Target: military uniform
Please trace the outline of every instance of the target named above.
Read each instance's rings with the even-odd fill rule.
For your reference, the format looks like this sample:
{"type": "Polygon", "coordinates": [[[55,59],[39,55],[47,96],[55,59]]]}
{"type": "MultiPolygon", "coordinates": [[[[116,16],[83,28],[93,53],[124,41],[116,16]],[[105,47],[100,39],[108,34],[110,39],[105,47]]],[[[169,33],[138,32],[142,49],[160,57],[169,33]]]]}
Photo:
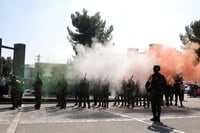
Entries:
{"type": "Polygon", "coordinates": [[[122,79],[121,88],[122,93],[121,96],[121,102],[122,102],[121,106],[126,106],[127,100],[127,83],[125,79],[123,81],[122,79]]]}
{"type": "Polygon", "coordinates": [[[68,84],[66,80],[63,78],[59,80],[57,86],[59,88],[57,88],[59,92],[57,93],[59,93],[58,98],[60,101],[58,101],[58,105],[59,103],[61,107],[59,108],[61,109],[65,109],[66,107],[66,103],[67,89],[68,84]]]}
{"type": "Polygon", "coordinates": [[[148,80],[145,85],[147,90],[150,94],[151,105],[152,109],[153,119],[152,117],[151,121],[160,122],[161,105],[161,101],[163,90],[164,88],[165,90],[166,85],[166,81],[165,77],[161,74],[159,73],[160,67],[161,66],[156,65],[153,67],[154,73],[155,74],[150,75],[149,79],[148,80]]]}
{"type": "Polygon", "coordinates": [[[15,75],[10,75],[10,79],[9,83],[12,89],[11,90],[11,97],[12,107],[9,109],[13,110],[18,107],[18,102],[17,104],[18,100],[18,90],[17,86],[16,77],[15,75]]]}
{"type": "Polygon", "coordinates": [[[74,91],[73,91],[75,99],[75,105],[78,105],[79,100],[80,96],[80,89],[78,84],[77,82],[74,86],[74,91]]]}
{"type": "Polygon", "coordinates": [[[129,107],[131,105],[133,108],[135,105],[135,98],[133,94],[135,87],[135,83],[132,79],[132,78],[128,80],[127,89],[127,95],[128,103],[127,107],[129,107]]]}
{"type": "Polygon", "coordinates": [[[181,84],[179,80],[175,80],[175,82],[173,86],[174,87],[175,99],[175,106],[177,106],[178,98],[179,96],[180,105],[183,106],[182,102],[183,100],[181,94],[181,84]]]}
{"type": "Polygon", "coordinates": [[[22,98],[24,89],[23,88],[24,83],[21,78],[20,80],[20,77],[17,77],[16,84],[17,84],[18,92],[17,103],[18,107],[20,107],[22,103],[22,98]]]}
{"type": "Polygon", "coordinates": [[[106,81],[105,82],[102,86],[102,91],[103,95],[102,99],[103,97],[102,101],[102,105],[104,108],[108,108],[109,106],[109,94],[110,96],[109,87],[109,83],[110,82],[106,81]]]}
{"type": "Polygon", "coordinates": [[[61,105],[61,93],[60,82],[59,80],[56,86],[56,95],[57,103],[56,107],[60,107],[61,105]]]}
{"type": "Polygon", "coordinates": [[[165,90],[164,88],[164,92],[167,108],[169,106],[170,102],[169,103],[170,97],[170,90],[172,86],[169,84],[167,84],[165,90]]]}
{"type": "Polygon", "coordinates": [[[83,101],[83,108],[87,107],[86,106],[86,101],[88,104],[88,108],[90,108],[89,92],[89,83],[87,79],[85,78],[84,78],[79,85],[80,91],[79,106],[80,107],[83,101]]]}
{"type": "Polygon", "coordinates": [[[100,82],[97,82],[97,84],[96,82],[92,91],[94,102],[93,106],[96,106],[98,101],[99,94],[100,88],[100,82]]]}
{"type": "Polygon", "coordinates": [[[36,109],[40,109],[41,103],[41,92],[43,83],[40,77],[39,78],[39,73],[38,73],[35,81],[33,85],[35,93],[35,100],[36,102],[34,108],[36,109]]]}

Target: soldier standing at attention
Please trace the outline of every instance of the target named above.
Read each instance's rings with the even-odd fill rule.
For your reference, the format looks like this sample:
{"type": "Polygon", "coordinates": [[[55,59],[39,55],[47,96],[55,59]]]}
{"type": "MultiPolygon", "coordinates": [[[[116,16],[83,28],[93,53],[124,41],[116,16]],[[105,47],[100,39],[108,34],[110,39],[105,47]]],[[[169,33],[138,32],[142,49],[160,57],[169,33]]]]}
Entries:
{"type": "Polygon", "coordinates": [[[155,72],[151,75],[150,76],[148,80],[145,85],[146,89],[150,92],[150,97],[152,110],[153,118],[150,120],[156,122],[160,122],[161,106],[161,101],[163,89],[165,89],[166,85],[166,81],[165,77],[161,74],[159,73],[160,69],[160,66],[158,65],[154,65],[153,70],[155,72]]]}
{"type": "Polygon", "coordinates": [[[58,91],[59,89],[59,98],[60,102],[59,100],[60,104],[60,109],[66,109],[66,104],[67,104],[66,100],[67,94],[67,89],[68,83],[66,79],[65,79],[63,75],[60,80],[59,78],[59,80],[57,84],[58,89],[57,87],[58,91]]]}
{"type": "Polygon", "coordinates": [[[57,103],[56,107],[60,107],[61,105],[61,92],[62,94],[61,88],[62,84],[61,79],[59,79],[57,84],[56,87],[56,95],[57,103]]]}
{"type": "Polygon", "coordinates": [[[86,106],[86,101],[88,104],[88,108],[90,108],[90,104],[89,93],[89,82],[86,78],[86,74],[83,80],[82,78],[80,85],[79,83],[80,92],[79,105],[80,108],[82,103],[84,104],[82,108],[85,108],[86,106]]]}
{"type": "Polygon", "coordinates": [[[22,103],[22,99],[24,88],[23,90],[23,85],[24,83],[20,77],[18,75],[16,78],[16,83],[18,91],[17,103],[18,107],[21,107],[22,103]]]}
{"type": "Polygon", "coordinates": [[[80,95],[80,91],[78,83],[78,81],[77,81],[74,86],[74,92],[75,102],[74,106],[78,105],[80,95]]]}
{"type": "Polygon", "coordinates": [[[18,88],[17,87],[16,76],[12,74],[10,76],[10,86],[12,87],[11,91],[11,95],[12,107],[11,106],[10,110],[14,110],[18,107],[17,103],[18,95],[18,88]]]}
{"type": "Polygon", "coordinates": [[[35,82],[34,82],[33,86],[35,93],[35,99],[36,103],[34,107],[36,109],[40,109],[41,101],[41,92],[43,83],[39,75],[39,73],[38,71],[36,78],[35,82]]]}
{"type": "Polygon", "coordinates": [[[175,79],[174,87],[175,97],[175,106],[177,106],[178,98],[179,96],[180,105],[183,106],[182,102],[181,89],[181,82],[177,79],[175,79]]]}

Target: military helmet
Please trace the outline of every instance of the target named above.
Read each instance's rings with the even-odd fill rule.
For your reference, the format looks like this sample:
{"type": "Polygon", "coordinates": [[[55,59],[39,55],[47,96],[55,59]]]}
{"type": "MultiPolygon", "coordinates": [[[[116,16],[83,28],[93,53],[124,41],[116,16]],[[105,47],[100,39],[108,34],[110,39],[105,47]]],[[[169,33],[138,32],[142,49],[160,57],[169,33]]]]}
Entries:
{"type": "Polygon", "coordinates": [[[160,66],[158,65],[154,65],[153,70],[155,71],[159,71],[160,70],[160,66]]]}

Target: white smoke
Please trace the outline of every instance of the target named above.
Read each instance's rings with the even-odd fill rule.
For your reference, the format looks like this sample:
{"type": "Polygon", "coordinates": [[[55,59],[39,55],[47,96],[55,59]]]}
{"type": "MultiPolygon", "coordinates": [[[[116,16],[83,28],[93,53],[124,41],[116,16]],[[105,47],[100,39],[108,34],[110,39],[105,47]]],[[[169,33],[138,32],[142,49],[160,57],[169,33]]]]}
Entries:
{"type": "Polygon", "coordinates": [[[77,49],[80,54],[76,57],[75,58],[71,67],[70,72],[68,75],[71,79],[75,80],[79,80],[84,78],[85,74],[87,74],[86,76],[89,81],[97,81],[97,82],[106,80],[104,78],[108,78],[109,81],[112,89],[113,89],[113,92],[118,89],[120,88],[122,79],[124,79],[128,80],[133,74],[133,80],[138,81],[139,81],[141,88],[144,88],[144,84],[146,81],[150,73],[152,73],[152,69],[153,65],[157,63],[156,57],[152,56],[146,55],[146,53],[139,53],[136,51],[131,52],[131,55],[124,54],[120,54],[117,50],[116,47],[109,43],[105,45],[103,45],[100,43],[93,43],[92,48],[84,47],[83,45],[79,45],[78,44],[77,49]]]}

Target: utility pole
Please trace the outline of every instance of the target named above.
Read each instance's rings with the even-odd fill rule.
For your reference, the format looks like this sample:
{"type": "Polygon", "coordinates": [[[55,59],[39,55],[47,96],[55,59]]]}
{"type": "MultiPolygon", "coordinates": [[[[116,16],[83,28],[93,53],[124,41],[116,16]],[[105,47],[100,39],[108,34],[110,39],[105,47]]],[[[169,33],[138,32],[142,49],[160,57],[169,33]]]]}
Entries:
{"type": "Polygon", "coordinates": [[[36,56],[37,60],[36,58],[38,64],[40,61],[41,56],[39,55],[36,56]]]}

